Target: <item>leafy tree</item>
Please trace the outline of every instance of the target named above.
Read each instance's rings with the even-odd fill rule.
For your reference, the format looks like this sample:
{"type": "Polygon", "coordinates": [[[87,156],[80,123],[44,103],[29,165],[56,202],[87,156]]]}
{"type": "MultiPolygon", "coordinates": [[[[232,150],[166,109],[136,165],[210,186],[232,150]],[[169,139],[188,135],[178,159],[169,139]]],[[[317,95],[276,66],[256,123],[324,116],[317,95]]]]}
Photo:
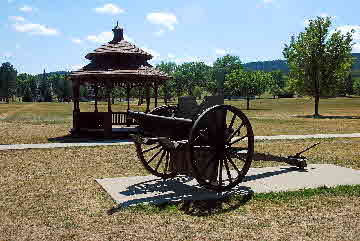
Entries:
{"type": "Polygon", "coordinates": [[[226,55],[224,56],[219,58],[215,61],[211,70],[211,74],[210,79],[207,83],[206,88],[207,86],[207,90],[213,94],[218,94],[227,96],[231,95],[231,89],[227,89],[226,84],[225,85],[226,78],[225,76],[235,70],[242,69],[243,69],[243,67],[240,58],[237,56],[230,55],[226,55]]]}
{"type": "MultiPolygon", "coordinates": [[[[175,92],[175,88],[176,84],[175,83],[174,78],[173,78],[169,80],[168,80],[166,84],[159,89],[159,94],[163,96],[165,104],[167,104],[167,100],[171,98],[172,97],[172,93],[175,92]]],[[[174,77],[174,74],[177,68],[177,67],[176,63],[172,62],[162,62],[156,66],[156,68],[165,73],[171,76],[171,77],[174,77]]]]}
{"type": "Polygon", "coordinates": [[[250,106],[250,101],[254,96],[263,94],[265,92],[267,85],[269,81],[272,77],[270,73],[259,71],[245,71],[241,69],[238,69],[231,72],[230,74],[226,75],[226,82],[227,88],[232,89],[232,94],[243,96],[245,96],[247,101],[247,105],[246,109],[249,110],[250,106]]]}
{"type": "Polygon", "coordinates": [[[268,87],[269,91],[273,96],[275,99],[275,96],[279,96],[283,91],[285,87],[286,84],[285,79],[281,70],[276,70],[278,71],[274,71],[270,72],[271,78],[269,81],[268,87]]]}
{"type": "Polygon", "coordinates": [[[360,78],[356,78],[354,81],[353,85],[353,89],[354,93],[355,94],[360,96],[360,78]]]}
{"type": "Polygon", "coordinates": [[[8,62],[1,64],[0,71],[0,96],[7,97],[7,101],[11,97],[13,97],[16,93],[16,84],[17,70],[8,62]]]}
{"type": "Polygon", "coordinates": [[[352,46],[352,33],[348,33],[344,36],[338,31],[330,33],[329,29],[331,25],[331,21],[329,17],[324,18],[318,17],[310,22],[307,28],[296,37],[292,37],[289,45],[285,45],[283,52],[284,56],[287,60],[289,65],[290,71],[291,84],[299,93],[315,97],[315,106],[314,117],[319,117],[319,101],[321,96],[336,94],[344,84],[345,79],[351,70],[352,60],[351,54],[352,46]]]}
{"type": "Polygon", "coordinates": [[[30,87],[28,86],[24,88],[24,92],[22,97],[22,101],[25,102],[33,102],[33,98],[30,87]]]}
{"type": "Polygon", "coordinates": [[[193,95],[193,91],[195,86],[197,86],[201,87],[205,85],[207,79],[208,79],[210,71],[210,67],[206,65],[202,62],[187,62],[189,63],[184,63],[176,68],[176,71],[174,72],[175,88],[177,89],[178,93],[178,94],[184,91],[187,91],[189,95],[193,95]]]}
{"type": "Polygon", "coordinates": [[[41,79],[39,86],[40,96],[40,101],[47,102],[52,102],[53,98],[53,90],[51,82],[49,81],[46,73],[44,69],[44,72],[41,79]]]}

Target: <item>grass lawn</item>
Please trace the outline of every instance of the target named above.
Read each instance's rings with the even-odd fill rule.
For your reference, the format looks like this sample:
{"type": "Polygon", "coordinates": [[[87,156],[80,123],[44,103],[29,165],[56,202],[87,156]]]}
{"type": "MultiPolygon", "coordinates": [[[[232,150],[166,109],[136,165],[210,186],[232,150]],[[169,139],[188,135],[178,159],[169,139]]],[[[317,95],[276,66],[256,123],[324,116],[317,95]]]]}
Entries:
{"type": "MultiPolygon", "coordinates": [[[[243,197],[237,196],[219,201],[201,201],[191,203],[190,208],[186,208],[188,203],[183,202],[156,206],[142,206],[125,209],[113,209],[117,206],[93,179],[97,178],[142,175],[148,175],[137,159],[133,146],[113,146],[109,147],[6,151],[0,152],[0,240],[321,240],[358,240],[360,236],[360,186],[344,187],[333,189],[319,189],[277,194],[257,194],[243,197]],[[107,213],[114,210],[112,216],[107,213]]],[[[360,147],[360,138],[323,140],[322,144],[309,152],[310,163],[331,163],[360,170],[358,154],[360,147]]],[[[295,141],[264,141],[256,143],[255,151],[286,155],[293,154],[304,146],[314,142],[313,140],[295,141]]],[[[265,166],[269,163],[258,162],[255,166],[265,166]]]]}
{"type": "MultiPolygon", "coordinates": [[[[336,98],[322,99],[320,102],[320,113],[324,116],[320,119],[314,119],[309,117],[313,114],[313,100],[304,98],[284,99],[258,99],[250,102],[251,110],[244,111],[251,121],[255,135],[303,134],[330,133],[354,133],[360,131],[360,98],[352,97],[354,98],[336,98]]],[[[72,103],[17,103],[13,104],[0,104],[0,144],[29,143],[44,143],[49,142],[49,138],[61,137],[69,134],[69,130],[72,126],[72,103]]],[[[233,105],[241,109],[245,108],[245,101],[240,100],[238,101],[226,101],[226,104],[233,105]]],[[[81,103],[81,111],[91,111],[94,109],[93,102],[81,103]]],[[[113,111],[124,111],[127,107],[126,102],[113,104],[113,111]]],[[[137,106],[137,101],[131,102],[131,109],[136,110],[144,110],[145,105],[137,106]]],[[[101,102],[99,106],[99,111],[106,111],[106,103],[101,102]]],[[[158,104],[162,105],[163,101],[158,104]]]]}

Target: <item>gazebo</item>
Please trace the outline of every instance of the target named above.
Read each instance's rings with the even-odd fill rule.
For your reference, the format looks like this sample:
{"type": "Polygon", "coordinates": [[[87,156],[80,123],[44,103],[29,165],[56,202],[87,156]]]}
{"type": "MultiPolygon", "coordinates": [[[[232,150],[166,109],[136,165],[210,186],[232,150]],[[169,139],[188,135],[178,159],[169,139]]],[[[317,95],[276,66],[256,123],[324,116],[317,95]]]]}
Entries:
{"type": "Polygon", "coordinates": [[[112,136],[113,130],[113,125],[123,125],[130,126],[133,122],[126,112],[113,112],[111,106],[111,93],[113,88],[125,88],[127,95],[127,109],[130,110],[129,96],[130,98],[130,90],[135,87],[144,87],[146,90],[146,112],[150,112],[150,88],[154,88],[155,108],[157,104],[158,90],[159,86],[164,85],[170,77],[164,73],[156,69],[147,62],[152,59],[152,55],[124,40],[123,31],[117,24],[113,30],[114,36],[112,41],[99,47],[85,56],[91,63],[78,70],[71,73],[69,78],[72,82],[73,90],[73,101],[74,105],[73,116],[73,128],[71,132],[74,134],[97,132],[95,133],[103,132],[104,137],[108,138],[112,136]],[[95,99],[94,108],[94,112],[80,112],[80,85],[90,85],[94,91],[95,99]],[[100,88],[103,88],[107,101],[107,112],[98,112],[98,94],[100,88]]]}

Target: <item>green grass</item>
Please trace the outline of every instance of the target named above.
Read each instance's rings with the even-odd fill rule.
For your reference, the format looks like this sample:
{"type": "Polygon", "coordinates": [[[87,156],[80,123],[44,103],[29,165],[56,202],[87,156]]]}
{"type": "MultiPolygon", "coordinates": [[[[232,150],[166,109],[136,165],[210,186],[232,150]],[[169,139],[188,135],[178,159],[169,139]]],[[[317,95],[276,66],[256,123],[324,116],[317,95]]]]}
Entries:
{"type": "MultiPolygon", "coordinates": [[[[261,193],[242,195],[236,195],[220,198],[222,199],[212,200],[186,201],[171,202],[160,204],[142,204],[127,208],[129,211],[151,213],[156,214],[162,212],[184,212],[184,207],[190,203],[192,204],[192,211],[195,212],[195,209],[201,209],[202,204],[202,210],[197,210],[199,216],[204,216],[217,213],[215,210],[211,210],[211,206],[218,208],[217,212],[220,213],[225,209],[224,206],[228,206],[237,207],[233,210],[240,208],[250,202],[267,202],[279,204],[284,204],[293,203],[297,201],[304,201],[316,197],[320,197],[324,198],[340,196],[345,198],[348,197],[360,197],[360,185],[343,185],[339,186],[329,188],[325,186],[311,189],[304,189],[297,191],[279,192],[261,193]]],[[[112,209],[109,213],[111,214],[121,210],[121,205],[112,209]]]]}

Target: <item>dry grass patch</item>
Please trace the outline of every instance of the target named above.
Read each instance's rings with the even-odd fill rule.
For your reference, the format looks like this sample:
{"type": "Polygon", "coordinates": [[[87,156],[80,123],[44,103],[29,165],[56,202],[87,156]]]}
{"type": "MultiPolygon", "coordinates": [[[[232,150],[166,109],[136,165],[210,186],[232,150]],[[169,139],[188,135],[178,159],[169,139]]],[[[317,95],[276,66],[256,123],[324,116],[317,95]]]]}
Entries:
{"type": "MultiPolygon", "coordinates": [[[[320,113],[324,117],[320,119],[315,119],[308,117],[313,114],[313,100],[304,98],[296,98],[292,99],[258,99],[251,102],[251,111],[244,110],[245,105],[245,101],[241,100],[237,101],[227,101],[224,103],[236,106],[244,111],[251,121],[255,135],[303,134],[334,133],[352,133],[359,132],[360,128],[360,98],[338,98],[322,99],[320,103],[320,113]]],[[[0,144],[29,143],[50,142],[46,139],[60,137],[69,134],[69,130],[72,126],[72,103],[20,103],[16,104],[0,104],[0,144]]],[[[119,111],[124,111],[128,108],[126,102],[118,102],[111,107],[114,112],[119,111]]],[[[81,102],[81,111],[94,111],[94,102],[81,102]]],[[[143,111],[146,107],[145,105],[137,106],[137,100],[131,102],[131,109],[143,111]]],[[[99,102],[99,111],[107,111],[107,106],[105,102],[99,102]]],[[[163,105],[163,101],[158,104],[163,105]]],[[[150,108],[155,108],[152,104],[150,108]]]]}
{"type": "MultiPolygon", "coordinates": [[[[255,197],[249,201],[232,200],[232,205],[237,207],[226,212],[220,212],[204,217],[200,217],[188,214],[175,208],[157,208],[153,209],[134,208],[119,210],[112,215],[106,213],[116,205],[94,180],[98,178],[139,175],[148,175],[137,159],[134,148],[129,146],[106,147],[7,151],[0,152],[0,217],[0,237],[4,240],[260,240],[268,239],[275,240],[312,240],[316,239],[337,240],[356,240],[360,233],[360,216],[359,195],[352,195],[344,193],[340,195],[322,194],[305,197],[291,197],[287,199],[279,199],[255,197]]],[[[360,139],[328,140],[321,148],[329,148],[334,151],[319,154],[311,153],[315,161],[341,162],[335,156],[341,156],[336,147],[348,145],[359,150],[360,139]]],[[[256,149],[286,154],[291,146],[301,145],[302,141],[295,141],[286,146],[285,142],[257,143],[256,149]]],[[[357,167],[355,155],[342,165],[357,167]]],[[[222,205],[227,206],[225,201],[222,205]]]]}
{"type": "MultiPolygon", "coordinates": [[[[293,155],[298,152],[315,143],[320,142],[320,144],[304,154],[308,159],[307,163],[317,163],[319,164],[324,163],[337,165],[356,169],[360,169],[359,148],[360,150],[360,138],[335,138],[331,139],[317,139],[295,140],[260,141],[255,143],[255,152],[268,153],[276,155],[285,156],[293,155]]],[[[279,165],[278,163],[272,162],[253,162],[253,167],[270,166],[279,165]]]]}

